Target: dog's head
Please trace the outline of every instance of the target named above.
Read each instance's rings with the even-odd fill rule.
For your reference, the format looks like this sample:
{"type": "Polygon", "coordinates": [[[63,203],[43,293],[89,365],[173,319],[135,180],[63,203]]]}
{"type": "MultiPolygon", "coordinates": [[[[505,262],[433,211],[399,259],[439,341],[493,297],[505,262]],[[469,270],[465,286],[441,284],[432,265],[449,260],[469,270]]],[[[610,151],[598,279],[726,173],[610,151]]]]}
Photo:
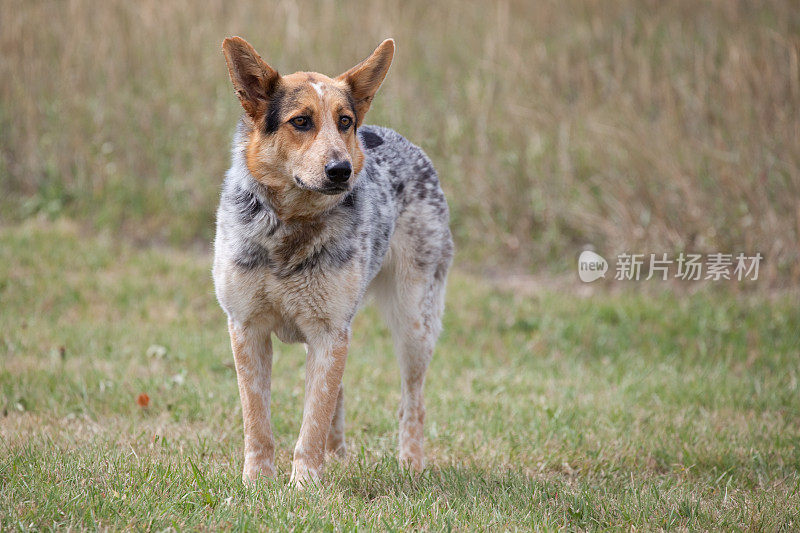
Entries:
{"type": "Polygon", "coordinates": [[[275,194],[320,208],[335,203],[335,196],[350,190],[363,164],[363,155],[360,149],[356,132],[390,66],[394,51],[394,42],[390,39],[383,41],[368,58],[334,79],[314,72],[300,72],[283,76],[263,61],[251,45],[238,36],[223,41],[223,48],[233,86],[245,112],[245,119],[250,127],[246,149],[246,163],[253,177],[265,185],[275,194]]]}

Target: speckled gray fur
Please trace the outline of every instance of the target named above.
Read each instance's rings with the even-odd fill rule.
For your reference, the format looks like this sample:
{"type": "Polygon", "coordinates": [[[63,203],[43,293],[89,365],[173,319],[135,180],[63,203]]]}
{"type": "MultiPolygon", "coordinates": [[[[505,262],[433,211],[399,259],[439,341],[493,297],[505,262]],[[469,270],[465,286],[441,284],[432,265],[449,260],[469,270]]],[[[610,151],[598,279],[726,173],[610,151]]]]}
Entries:
{"type": "MultiPolygon", "coordinates": [[[[401,253],[412,255],[405,260],[423,277],[443,283],[453,255],[453,247],[448,222],[448,208],[431,161],[422,150],[391,129],[374,126],[361,126],[358,133],[365,158],[363,167],[351,191],[342,195],[341,201],[322,217],[324,225],[310,253],[287,254],[285,243],[301,229],[296,222],[283,222],[277,217],[268,200],[264,186],[255,180],[246,167],[243,140],[247,133],[245,123],[240,121],[234,141],[232,165],[225,177],[217,217],[216,260],[232,261],[241,271],[265,270],[282,279],[298,276],[324,276],[327,272],[360,263],[365,273],[361,296],[381,269],[392,242],[401,253]]],[[[353,302],[352,317],[359,303],[353,302]]]]}

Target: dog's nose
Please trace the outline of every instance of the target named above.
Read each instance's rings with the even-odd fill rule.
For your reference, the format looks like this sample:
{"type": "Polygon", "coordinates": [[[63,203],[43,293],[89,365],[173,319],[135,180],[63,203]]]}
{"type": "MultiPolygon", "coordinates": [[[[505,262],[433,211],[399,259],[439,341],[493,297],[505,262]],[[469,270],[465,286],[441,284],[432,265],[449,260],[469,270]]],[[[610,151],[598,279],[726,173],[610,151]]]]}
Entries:
{"type": "Polygon", "coordinates": [[[351,177],[352,169],[350,162],[346,161],[333,161],[325,165],[325,171],[328,178],[335,183],[342,183],[346,181],[351,177]]]}

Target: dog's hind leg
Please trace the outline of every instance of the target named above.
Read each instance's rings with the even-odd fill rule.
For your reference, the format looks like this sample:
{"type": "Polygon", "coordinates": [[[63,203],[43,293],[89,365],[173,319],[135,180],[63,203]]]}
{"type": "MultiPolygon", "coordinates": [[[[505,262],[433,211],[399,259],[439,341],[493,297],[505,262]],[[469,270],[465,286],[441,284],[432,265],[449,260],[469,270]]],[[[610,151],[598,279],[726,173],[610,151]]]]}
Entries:
{"type": "Polygon", "coordinates": [[[401,398],[399,410],[399,458],[401,463],[417,471],[424,469],[424,424],[425,410],[423,396],[424,379],[441,327],[441,317],[443,309],[446,271],[449,265],[449,256],[434,269],[421,269],[415,264],[405,264],[401,259],[382,272],[377,301],[391,330],[401,374],[401,398]]]}
{"type": "Polygon", "coordinates": [[[343,387],[344,385],[340,384],[338,394],[334,415],[326,441],[326,451],[333,453],[341,457],[346,456],[345,427],[344,396],[343,387]]]}

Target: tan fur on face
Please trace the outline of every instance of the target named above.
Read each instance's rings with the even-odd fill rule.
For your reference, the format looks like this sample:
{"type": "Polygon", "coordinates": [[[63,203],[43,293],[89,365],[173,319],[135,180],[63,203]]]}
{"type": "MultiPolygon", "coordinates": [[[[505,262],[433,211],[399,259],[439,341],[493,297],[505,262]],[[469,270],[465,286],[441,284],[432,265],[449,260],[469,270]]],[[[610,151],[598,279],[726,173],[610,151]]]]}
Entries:
{"type": "Polygon", "coordinates": [[[311,218],[329,209],[339,201],[341,193],[327,195],[319,192],[332,186],[325,172],[326,165],[337,160],[351,163],[352,173],[347,185],[349,191],[362,168],[364,157],[359,145],[356,132],[390,66],[394,50],[394,42],[386,39],[368,58],[335,79],[314,72],[302,72],[281,76],[261,59],[249,43],[237,37],[224,40],[223,46],[232,82],[246,114],[250,132],[246,144],[246,165],[255,179],[267,186],[271,199],[280,218],[285,220],[311,218]],[[313,126],[306,131],[299,130],[290,121],[299,116],[309,117],[313,126]],[[343,116],[352,122],[348,128],[339,127],[343,116]]]}
{"type": "Polygon", "coordinates": [[[282,106],[279,129],[273,134],[264,134],[266,117],[261,117],[252,129],[246,151],[247,166],[253,176],[268,187],[277,210],[283,219],[307,218],[324,211],[339,202],[338,195],[326,195],[314,190],[306,190],[296,182],[295,177],[311,189],[323,189],[328,183],[324,167],[331,161],[348,161],[354,170],[347,186],[352,186],[363,165],[363,155],[357,139],[355,124],[356,117],[348,97],[348,86],[343,82],[331,79],[321,74],[301,72],[282,77],[278,87],[288,95],[291,105],[282,106]],[[314,126],[308,131],[299,131],[289,121],[298,116],[309,116],[314,126]],[[338,125],[341,116],[348,116],[354,124],[343,131],[338,125]]]}

